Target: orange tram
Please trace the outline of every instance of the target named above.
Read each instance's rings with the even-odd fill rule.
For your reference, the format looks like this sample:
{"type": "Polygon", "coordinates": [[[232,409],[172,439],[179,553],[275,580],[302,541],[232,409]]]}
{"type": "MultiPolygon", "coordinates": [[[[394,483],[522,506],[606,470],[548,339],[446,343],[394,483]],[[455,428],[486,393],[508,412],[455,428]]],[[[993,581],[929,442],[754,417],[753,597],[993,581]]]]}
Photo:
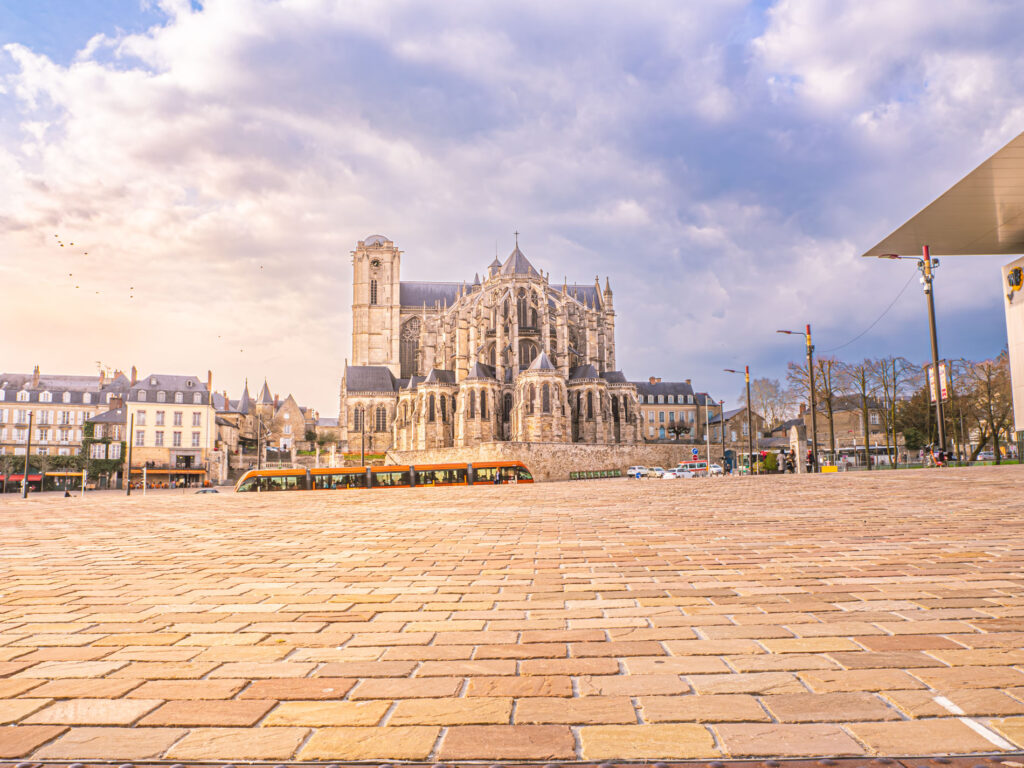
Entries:
{"type": "Polygon", "coordinates": [[[534,483],[532,476],[524,463],[513,461],[470,464],[439,464],[408,466],[386,466],[334,468],[286,469],[267,469],[249,470],[237,482],[234,492],[262,492],[296,490],[331,490],[496,484],[517,483],[534,483]]]}

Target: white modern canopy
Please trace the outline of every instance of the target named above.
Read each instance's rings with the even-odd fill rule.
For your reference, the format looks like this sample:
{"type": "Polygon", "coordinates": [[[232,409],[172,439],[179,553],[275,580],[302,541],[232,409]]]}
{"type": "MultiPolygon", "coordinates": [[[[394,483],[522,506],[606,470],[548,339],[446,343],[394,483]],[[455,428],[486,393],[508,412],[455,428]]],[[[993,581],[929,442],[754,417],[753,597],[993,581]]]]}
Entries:
{"type": "Polygon", "coordinates": [[[928,246],[932,256],[949,255],[1024,254],[1024,133],[1021,133],[909,220],[862,255],[866,257],[875,257],[885,254],[921,256],[923,246],[928,246]]]}

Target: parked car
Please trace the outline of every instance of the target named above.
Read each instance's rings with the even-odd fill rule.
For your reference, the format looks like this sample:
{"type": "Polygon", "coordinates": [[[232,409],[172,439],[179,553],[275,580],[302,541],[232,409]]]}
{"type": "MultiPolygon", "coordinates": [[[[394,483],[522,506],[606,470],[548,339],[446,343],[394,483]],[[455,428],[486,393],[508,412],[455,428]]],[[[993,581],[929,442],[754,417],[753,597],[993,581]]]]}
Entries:
{"type": "Polygon", "coordinates": [[[977,455],[977,460],[982,461],[995,461],[995,455],[993,451],[982,451],[977,455]]]}
{"type": "Polygon", "coordinates": [[[198,490],[195,493],[200,494],[219,493],[218,489],[214,488],[202,488],[198,490]]]}
{"type": "Polygon", "coordinates": [[[721,464],[714,463],[710,465],[710,475],[720,475],[724,474],[724,469],[721,464]]]}
{"type": "Polygon", "coordinates": [[[669,469],[664,471],[661,476],[661,479],[679,479],[685,476],[679,468],[675,468],[673,469],[669,469]]]}
{"type": "Polygon", "coordinates": [[[627,469],[627,477],[635,478],[639,475],[640,478],[648,476],[648,471],[647,467],[641,466],[632,466],[627,469]]]}
{"type": "Polygon", "coordinates": [[[661,478],[665,471],[665,469],[661,467],[649,467],[647,471],[647,476],[655,478],[661,478]]]}

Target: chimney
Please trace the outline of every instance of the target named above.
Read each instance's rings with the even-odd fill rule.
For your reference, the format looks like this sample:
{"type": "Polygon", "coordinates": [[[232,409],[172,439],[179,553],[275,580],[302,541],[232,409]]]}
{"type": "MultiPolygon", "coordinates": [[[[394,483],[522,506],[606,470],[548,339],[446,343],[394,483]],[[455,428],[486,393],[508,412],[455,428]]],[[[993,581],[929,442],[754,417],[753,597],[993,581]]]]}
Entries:
{"type": "Polygon", "coordinates": [[[805,415],[806,411],[806,404],[804,403],[800,403],[799,408],[799,416],[802,417],[805,415]]]}
{"type": "Polygon", "coordinates": [[[99,375],[99,387],[102,388],[105,384],[105,370],[101,368],[99,375]]]}
{"type": "Polygon", "coordinates": [[[213,393],[212,386],[212,371],[208,369],[207,387],[207,391],[212,394],[213,393]]]}
{"type": "Polygon", "coordinates": [[[659,377],[657,377],[651,376],[649,379],[649,383],[652,385],[660,383],[663,380],[659,377]]]}
{"type": "Polygon", "coordinates": [[[137,383],[137,368],[133,365],[131,369],[130,385],[133,386],[137,383]]]}
{"type": "Polygon", "coordinates": [[[692,386],[692,381],[690,378],[686,378],[688,379],[685,379],[685,384],[689,386],[692,386]]]}
{"type": "Polygon", "coordinates": [[[38,387],[40,374],[40,370],[38,365],[35,365],[32,378],[32,388],[38,387]]]}
{"type": "Polygon", "coordinates": [[[274,405],[275,411],[279,406],[279,395],[275,393],[274,398],[274,405]]]}

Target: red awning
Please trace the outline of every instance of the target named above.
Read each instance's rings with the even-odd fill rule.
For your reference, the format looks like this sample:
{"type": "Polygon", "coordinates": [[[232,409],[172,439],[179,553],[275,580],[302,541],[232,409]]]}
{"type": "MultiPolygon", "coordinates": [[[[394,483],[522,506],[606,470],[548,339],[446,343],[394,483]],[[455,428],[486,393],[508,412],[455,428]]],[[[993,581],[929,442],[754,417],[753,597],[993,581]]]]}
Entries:
{"type": "MultiPolygon", "coordinates": [[[[23,481],[24,475],[22,474],[8,476],[8,481],[23,481]]],[[[29,475],[28,478],[30,482],[38,482],[42,480],[42,475],[29,475]]]]}

